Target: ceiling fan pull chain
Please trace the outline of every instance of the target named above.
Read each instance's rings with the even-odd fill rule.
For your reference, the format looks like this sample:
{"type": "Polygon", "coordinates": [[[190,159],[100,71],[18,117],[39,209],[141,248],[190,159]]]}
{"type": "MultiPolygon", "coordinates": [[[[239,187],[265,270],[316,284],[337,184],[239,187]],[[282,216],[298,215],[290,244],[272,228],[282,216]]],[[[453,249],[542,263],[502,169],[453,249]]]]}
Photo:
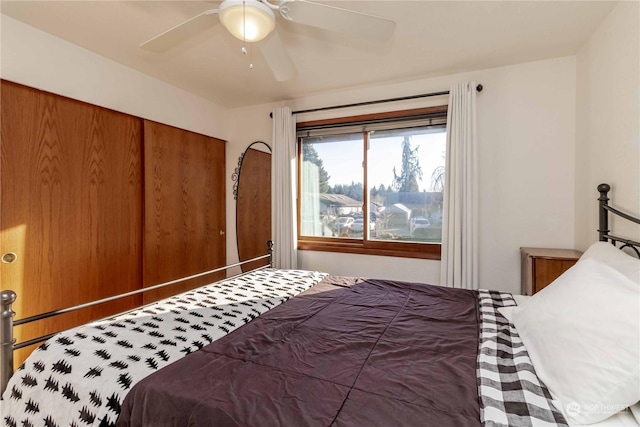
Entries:
{"type": "Polygon", "coordinates": [[[242,6],[243,4],[243,28],[242,32],[243,36],[243,53],[247,54],[246,53],[246,1],[243,1],[242,6]]]}
{"type": "MultiPolygon", "coordinates": [[[[245,56],[248,52],[246,46],[246,1],[243,0],[243,33],[243,45],[241,49],[241,51],[245,56]]],[[[251,52],[249,60],[249,69],[253,70],[252,55],[252,49],[251,52]]]]}

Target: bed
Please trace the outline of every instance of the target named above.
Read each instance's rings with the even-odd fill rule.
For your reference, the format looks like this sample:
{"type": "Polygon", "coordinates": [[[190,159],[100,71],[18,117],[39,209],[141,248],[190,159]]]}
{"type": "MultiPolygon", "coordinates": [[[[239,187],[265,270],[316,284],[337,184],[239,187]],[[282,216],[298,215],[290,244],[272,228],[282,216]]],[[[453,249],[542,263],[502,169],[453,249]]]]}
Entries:
{"type": "MultiPolygon", "coordinates": [[[[55,335],[34,352],[6,384],[1,408],[5,425],[232,426],[242,425],[435,426],[577,425],[581,424],[638,425],[633,414],[640,399],[640,262],[608,243],[593,244],[578,263],[546,289],[526,300],[491,290],[470,291],[423,284],[351,277],[333,277],[321,272],[262,269],[206,286],[133,311],[55,335]],[[601,312],[594,323],[592,304],[598,303],[601,312]],[[610,311],[605,310],[604,297],[615,300],[610,311]],[[590,298],[575,298],[574,293],[589,290],[590,298]]],[[[639,243],[609,234],[607,215],[619,212],[608,205],[607,188],[600,186],[600,240],[636,248],[639,243]]],[[[640,220],[621,213],[636,223],[640,220]]]]}

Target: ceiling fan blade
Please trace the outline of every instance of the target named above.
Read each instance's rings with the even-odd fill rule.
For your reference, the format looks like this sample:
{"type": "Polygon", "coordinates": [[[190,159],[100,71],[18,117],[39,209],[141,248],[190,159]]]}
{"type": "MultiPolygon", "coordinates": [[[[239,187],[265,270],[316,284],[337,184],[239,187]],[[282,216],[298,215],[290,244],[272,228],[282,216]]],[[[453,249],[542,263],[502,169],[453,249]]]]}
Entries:
{"type": "Polygon", "coordinates": [[[191,37],[209,28],[219,22],[216,16],[218,9],[210,9],[199,14],[159,34],[139,45],[143,49],[155,52],[163,52],[177,45],[191,37]]]}
{"type": "Polygon", "coordinates": [[[311,2],[306,0],[295,0],[281,7],[281,12],[285,18],[289,19],[295,22],[327,30],[348,33],[369,38],[380,41],[386,40],[390,38],[395,30],[396,22],[390,19],[318,3],[311,2]]]}
{"type": "Polygon", "coordinates": [[[260,44],[260,50],[275,79],[280,82],[293,79],[297,74],[296,68],[277,31],[275,31],[263,41],[260,44]]]}

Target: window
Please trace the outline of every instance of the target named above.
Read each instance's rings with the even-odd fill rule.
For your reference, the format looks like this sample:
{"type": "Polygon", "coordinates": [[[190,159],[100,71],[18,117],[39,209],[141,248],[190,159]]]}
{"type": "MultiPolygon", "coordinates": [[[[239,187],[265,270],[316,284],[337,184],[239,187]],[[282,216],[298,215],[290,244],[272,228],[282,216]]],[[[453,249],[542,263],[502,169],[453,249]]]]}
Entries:
{"type": "Polygon", "coordinates": [[[446,106],[366,116],[351,117],[338,120],[298,123],[299,152],[299,180],[298,191],[299,249],[307,249],[439,259],[442,234],[442,200],[446,146],[446,106]]]}

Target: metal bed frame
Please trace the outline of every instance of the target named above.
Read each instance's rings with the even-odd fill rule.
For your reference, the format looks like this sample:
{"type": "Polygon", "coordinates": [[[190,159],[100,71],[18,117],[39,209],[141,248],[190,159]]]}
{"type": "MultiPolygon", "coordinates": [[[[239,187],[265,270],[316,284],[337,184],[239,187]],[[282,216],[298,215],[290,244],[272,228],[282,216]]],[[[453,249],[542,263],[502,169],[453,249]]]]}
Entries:
{"type": "Polygon", "coordinates": [[[13,336],[13,327],[37,321],[100,304],[162,288],[171,285],[219,272],[260,260],[267,259],[269,264],[254,269],[231,277],[232,278],[251,272],[273,267],[273,241],[268,241],[268,254],[247,260],[178,279],[133,291],[128,292],[62,309],[52,311],[14,320],[15,313],[11,308],[17,297],[16,293],[11,290],[2,290],[0,297],[1,302],[0,323],[0,395],[3,394],[13,373],[14,355],[15,350],[45,341],[63,331],[52,333],[17,343],[13,336]]]}
{"type": "Polygon", "coordinates": [[[618,243],[620,244],[619,249],[628,248],[634,251],[636,255],[640,258],[640,242],[624,238],[610,234],[609,223],[609,213],[619,216],[636,224],[640,224],[640,218],[632,216],[614,208],[608,204],[609,198],[608,193],[611,189],[610,185],[606,184],[600,184],[597,188],[600,194],[599,200],[599,241],[611,242],[616,247],[618,243]]]}

